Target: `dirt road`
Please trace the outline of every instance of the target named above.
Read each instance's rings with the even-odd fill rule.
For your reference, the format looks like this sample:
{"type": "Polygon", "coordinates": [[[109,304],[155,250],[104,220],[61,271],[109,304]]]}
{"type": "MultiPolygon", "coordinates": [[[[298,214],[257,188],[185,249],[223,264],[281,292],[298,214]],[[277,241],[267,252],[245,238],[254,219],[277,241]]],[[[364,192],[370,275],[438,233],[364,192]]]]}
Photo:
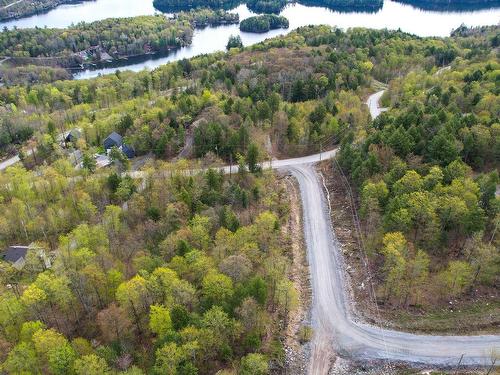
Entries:
{"type": "MultiPolygon", "coordinates": [[[[350,309],[351,305],[347,291],[344,275],[343,257],[331,225],[328,201],[321,182],[314,169],[314,162],[310,161],[305,164],[287,162],[283,169],[290,171],[299,183],[302,198],[304,221],[304,238],[307,245],[313,295],[313,327],[315,331],[315,337],[312,343],[311,360],[309,374],[320,375],[327,374],[330,367],[333,352],[358,359],[383,359],[439,365],[456,365],[463,354],[462,364],[489,366],[495,351],[500,351],[500,335],[466,336],[435,336],[419,335],[384,329],[355,321],[350,309]]],[[[379,102],[384,91],[379,91],[369,97],[366,103],[374,120],[386,109],[381,108],[379,102]]]]}
{"type": "Polygon", "coordinates": [[[366,103],[366,104],[369,108],[372,119],[374,119],[378,117],[381,113],[387,110],[388,109],[380,107],[380,100],[385,91],[386,90],[382,90],[375,93],[370,96],[369,97],[366,103]]]}
{"type": "Polygon", "coordinates": [[[492,349],[500,350],[500,335],[466,336],[437,336],[419,335],[385,329],[354,321],[349,307],[350,301],[346,291],[342,254],[333,232],[326,198],[320,180],[316,174],[313,163],[302,165],[287,166],[286,170],[290,171],[299,183],[303,205],[304,225],[304,236],[307,246],[313,294],[313,327],[317,336],[313,343],[311,374],[327,374],[330,361],[329,355],[331,347],[336,353],[358,359],[386,359],[417,363],[444,365],[456,365],[464,353],[463,364],[476,365],[490,365],[492,349]]]}

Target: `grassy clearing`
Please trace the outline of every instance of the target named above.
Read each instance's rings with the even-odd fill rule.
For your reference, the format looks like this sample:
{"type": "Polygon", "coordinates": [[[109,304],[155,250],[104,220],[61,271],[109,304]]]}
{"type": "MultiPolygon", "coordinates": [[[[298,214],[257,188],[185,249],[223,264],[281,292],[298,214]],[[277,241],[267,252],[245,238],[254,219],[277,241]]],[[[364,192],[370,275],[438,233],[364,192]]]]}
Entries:
{"type": "Polygon", "coordinates": [[[391,312],[385,311],[388,317],[396,326],[406,330],[428,333],[432,332],[451,333],[473,334],[478,331],[482,333],[497,333],[500,326],[500,302],[496,301],[490,303],[480,302],[459,306],[454,309],[445,309],[429,310],[420,315],[405,311],[391,312]]]}

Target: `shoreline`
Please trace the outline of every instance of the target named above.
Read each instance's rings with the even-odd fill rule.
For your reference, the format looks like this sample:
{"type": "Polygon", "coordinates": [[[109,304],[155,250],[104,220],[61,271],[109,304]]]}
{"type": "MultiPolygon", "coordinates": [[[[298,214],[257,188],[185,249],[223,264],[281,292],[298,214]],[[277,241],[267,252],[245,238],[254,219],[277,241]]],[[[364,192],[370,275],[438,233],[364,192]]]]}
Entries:
{"type": "Polygon", "coordinates": [[[62,5],[67,5],[78,4],[94,0],[62,0],[61,2],[54,5],[50,7],[42,9],[35,9],[32,11],[20,14],[15,15],[8,17],[0,18],[0,23],[12,21],[19,20],[37,15],[45,14],[53,10],[62,5]]]}

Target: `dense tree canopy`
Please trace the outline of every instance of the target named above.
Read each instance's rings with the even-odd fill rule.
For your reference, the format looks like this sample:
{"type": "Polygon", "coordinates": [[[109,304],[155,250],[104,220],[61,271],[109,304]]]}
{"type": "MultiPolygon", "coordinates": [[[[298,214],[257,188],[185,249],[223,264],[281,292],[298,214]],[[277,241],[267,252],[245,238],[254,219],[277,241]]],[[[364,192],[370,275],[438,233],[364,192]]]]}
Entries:
{"type": "Polygon", "coordinates": [[[118,372],[172,374],[214,373],[224,369],[245,374],[263,374],[284,364],[283,338],[290,310],[297,306],[297,292],[291,280],[291,245],[286,231],[291,199],[284,189],[286,183],[258,165],[275,153],[284,156],[311,153],[342,139],[339,161],[359,191],[364,232],[382,279],[378,294],[392,305],[422,304],[429,295],[439,299],[458,298],[477,285],[487,288],[498,281],[498,199],[495,195],[498,179],[498,97],[496,81],[499,68],[494,48],[498,27],[459,31],[451,38],[420,38],[397,31],[353,29],[346,32],[322,26],[306,27],[253,46],[171,63],[150,72],[121,72],[88,80],[0,86],[0,145],[4,154],[21,149],[22,162],[0,173],[0,237],[2,247],[21,243],[32,244],[31,250],[44,249],[43,255],[32,251],[21,271],[4,262],[0,264],[0,317],[1,371],[14,373],[97,374],[118,372]],[[121,134],[143,159],[130,163],[114,148],[111,154],[114,163],[107,169],[98,169],[94,157],[111,131],[121,134]],[[382,102],[392,108],[372,123],[363,100],[375,79],[390,83],[382,102]],[[58,134],[78,127],[82,137],[65,145],[58,141],[58,134]],[[230,162],[240,165],[239,171],[226,176],[208,167],[230,162]],[[145,178],[133,179],[125,170],[143,168],[145,178]],[[53,261],[50,268],[40,260],[45,255],[53,261]],[[82,154],[82,163],[75,162],[77,150],[82,154]],[[451,64],[450,70],[438,70],[445,64],[451,64]]]}
{"type": "Polygon", "coordinates": [[[285,17],[269,14],[258,16],[248,18],[244,20],[240,23],[240,30],[246,32],[263,33],[272,30],[282,28],[288,29],[289,25],[289,21],[285,17]]]}
{"type": "Polygon", "coordinates": [[[74,2],[74,0],[47,0],[25,1],[0,0],[0,20],[4,20],[29,16],[33,14],[45,12],[56,7],[60,5],[74,2]]]}
{"type": "Polygon", "coordinates": [[[1,55],[13,57],[12,61],[51,65],[69,65],[153,53],[163,53],[173,48],[190,45],[194,28],[221,24],[238,23],[238,16],[227,12],[204,9],[179,13],[172,20],[163,15],[132,17],[134,18],[111,18],[90,23],[83,22],[65,29],[40,28],[4,30],[0,35],[0,47],[1,55]]]}
{"type": "MultiPolygon", "coordinates": [[[[500,66],[488,48],[469,52],[465,58],[452,63],[451,68],[435,72],[418,71],[392,81],[382,100],[391,110],[381,115],[367,130],[366,136],[354,142],[352,136],[345,139],[340,156],[342,164],[350,173],[361,194],[362,212],[371,246],[379,248],[385,260],[385,295],[404,305],[422,302],[421,295],[432,293],[434,297],[446,298],[459,295],[478,285],[494,285],[499,276],[498,271],[499,253],[494,250],[500,205],[495,193],[499,181],[498,170],[500,157],[499,128],[498,122],[500,111],[496,82],[500,66]],[[474,249],[482,254],[477,260],[469,254],[474,249]]],[[[479,29],[469,35],[485,35],[483,30],[479,29]]],[[[488,44],[492,40],[487,36],[482,42],[488,44]]]]}
{"type": "Polygon", "coordinates": [[[43,168],[37,178],[21,168],[9,169],[2,179],[4,205],[23,211],[16,223],[8,216],[2,226],[2,237],[14,241],[36,241],[55,260],[52,269],[28,266],[17,272],[7,264],[2,264],[0,303],[0,335],[12,345],[0,368],[7,372],[101,374],[112,370],[181,374],[186,371],[207,373],[238,362],[239,358],[251,353],[241,364],[244,369],[254,364],[265,374],[269,359],[282,360],[268,346],[280,346],[278,339],[284,327],[280,324],[295,304],[296,293],[288,280],[289,263],[287,242],[279,228],[286,219],[287,205],[280,183],[270,174],[242,174],[230,179],[212,170],[187,177],[174,165],[157,166],[172,168],[172,177],[167,179],[147,177],[148,188],[129,197],[126,210],[113,196],[108,173],[78,179],[63,175],[61,163],[57,169],[43,168]],[[20,286],[17,292],[2,287],[7,281],[20,286]],[[12,181],[18,181],[11,194],[7,192],[12,181]],[[7,227],[7,223],[20,226],[19,230],[7,227]],[[90,345],[92,339],[98,340],[98,345],[90,345]],[[50,230],[45,224],[55,225],[50,230]]]}

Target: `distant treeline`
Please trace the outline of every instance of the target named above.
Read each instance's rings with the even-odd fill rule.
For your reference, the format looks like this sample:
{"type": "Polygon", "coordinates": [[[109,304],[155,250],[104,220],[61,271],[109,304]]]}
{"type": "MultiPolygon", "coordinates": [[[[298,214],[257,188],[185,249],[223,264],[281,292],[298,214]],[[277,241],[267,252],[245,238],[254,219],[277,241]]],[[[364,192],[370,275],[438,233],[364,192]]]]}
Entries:
{"type": "Polygon", "coordinates": [[[27,1],[5,0],[0,0],[0,21],[6,21],[4,20],[26,17],[34,14],[48,11],[60,5],[64,4],[79,3],[86,0],[41,0],[27,1]]]}
{"type": "Polygon", "coordinates": [[[154,0],[153,5],[158,9],[165,12],[176,12],[180,10],[187,10],[202,7],[208,7],[212,9],[231,9],[245,2],[247,6],[252,12],[263,14],[267,14],[271,13],[276,14],[280,13],[287,4],[294,3],[298,3],[310,6],[317,6],[326,7],[334,10],[343,11],[361,11],[372,12],[381,9],[384,0],[300,0],[296,1],[290,0],[243,0],[239,1],[235,0],[190,0],[186,1],[180,0],[154,0]]]}
{"type": "Polygon", "coordinates": [[[67,29],[47,28],[42,28],[6,30],[0,34],[0,55],[10,57],[13,65],[26,65],[30,64],[39,65],[64,66],[64,67],[154,53],[162,53],[191,43],[194,28],[199,27],[240,22],[238,15],[225,12],[204,9],[188,12],[180,12],[173,20],[162,15],[107,19],[91,23],[80,23],[67,29]]]}
{"type": "Polygon", "coordinates": [[[383,0],[300,0],[299,3],[304,5],[311,6],[325,7],[334,10],[342,12],[355,11],[360,12],[375,12],[381,9],[383,5],[383,0]]]}
{"type": "Polygon", "coordinates": [[[243,2],[240,0],[154,0],[153,3],[154,7],[159,10],[165,12],[176,12],[199,8],[222,9],[228,10],[236,7],[243,2]]]}
{"type": "Polygon", "coordinates": [[[240,30],[245,32],[262,33],[267,32],[271,30],[282,28],[289,28],[289,23],[288,19],[284,17],[271,14],[267,14],[265,15],[251,17],[242,21],[240,24],[240,30]]]}
{"type": "Polygon", "coordinates": [[[199,8],[201,9],[189,10],[191,11],[177,13],[173,18],[182,21],[188,22],[195,28],[200,28],[208,26],[215,26],[227,24],[234,24],[239,22],[239,15],[236,13],[230,13],[223,10],[214,10],[207,8],[199,8]]]}
{"type": "Polygon", "coordinates": [[[272,13],[276,14],[280,13],[287,4],[291,2],[287,0],[248,0],[246,3],[248,8],[252,11],[256,13],[272,13]]]}
{"type": "Polygon", "coordinates": [[[492,8],[500,6],[500,0],[431,0],[395,0],[401,3],[408,4],[421,9],[428,10],[442,11],[446,10],[451,11],[462,11],[482,9],[492,8]]]}

